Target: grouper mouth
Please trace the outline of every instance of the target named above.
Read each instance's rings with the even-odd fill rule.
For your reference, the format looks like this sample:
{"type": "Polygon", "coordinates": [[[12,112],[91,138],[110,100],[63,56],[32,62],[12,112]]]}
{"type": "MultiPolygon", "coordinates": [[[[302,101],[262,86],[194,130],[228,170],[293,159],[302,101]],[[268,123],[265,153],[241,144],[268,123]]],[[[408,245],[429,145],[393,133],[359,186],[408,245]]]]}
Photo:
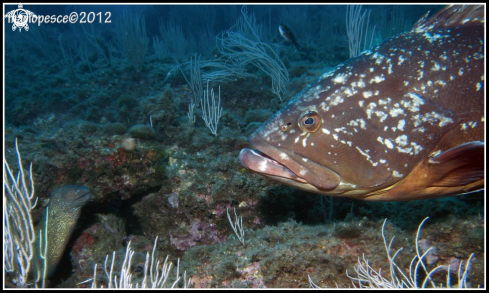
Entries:
{"type": "Polygon", "coordinates": [[[240,151],[239,158],[242,165],[247,168],[253,171],[264,175],[281,177],[286,178],[297,181],[303,183],[307,183],[307,181],[297,175],[285,166],[280,163],[279,162],[260,152],[252,149],[245,148],[240,151]]]}
{"type": "Polygon", "coordinates": [[[239,157],[241,164],[246,168],[260,174],[280,181],[287,184],[301,188],[311,189],[305,186],[310,185],[316,189],[325,191],[334,189],[340,184],[341,180],[340,176],[335,172],[325,167],[290,150],[276,147],[268,143],[257,135],[252,135],[249,139],[250,145],[258,150],[245,148],[241,150],[239,157]]]}

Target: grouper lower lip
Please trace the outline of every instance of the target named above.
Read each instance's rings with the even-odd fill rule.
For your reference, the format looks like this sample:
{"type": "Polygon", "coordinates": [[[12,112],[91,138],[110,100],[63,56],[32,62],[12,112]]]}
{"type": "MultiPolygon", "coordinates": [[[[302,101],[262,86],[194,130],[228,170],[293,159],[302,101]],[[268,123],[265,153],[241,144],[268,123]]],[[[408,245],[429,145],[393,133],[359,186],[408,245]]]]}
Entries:
{"type": "Polygon", "coordinates": [[[239,157],[241,164],[245,167],[255,172],[265,175],[286,178],[297,181],[303,183],[307,183],[307,181],[298,176],[285,166],[276,161],[269,157],[257,151],[245,148],[241,150],[239,157]]]}
{"type": "Polygon", "coordinates": [[[340,176],[335,172],[290,150],[276,147],[268,143],[255,133],[249,137],[249,141],[252,146],[267,156],[267,157],[261,155],[255,151],[248,149],[243,149],[240,153],[240,160],[243,166],[251,170],[265,175],[290,179],[299,182],[309,184],[320,190],[331,190],[335,188],[340,184],[341,180],[340,176]]]}

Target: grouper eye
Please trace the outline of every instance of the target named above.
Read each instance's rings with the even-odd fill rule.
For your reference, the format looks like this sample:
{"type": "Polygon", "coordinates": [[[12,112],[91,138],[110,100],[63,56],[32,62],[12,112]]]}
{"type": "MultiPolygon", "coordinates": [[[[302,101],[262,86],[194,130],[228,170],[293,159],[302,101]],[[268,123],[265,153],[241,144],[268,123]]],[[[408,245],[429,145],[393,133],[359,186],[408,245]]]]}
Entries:
{"type": "Polygon", "coordinates": [[[302,130],[306,132],[315,132],[320,126],[321,118],[317,112],[311,111],[307,111],[303,113],[302,113],[298,122],[301,129],[302,130]]]}

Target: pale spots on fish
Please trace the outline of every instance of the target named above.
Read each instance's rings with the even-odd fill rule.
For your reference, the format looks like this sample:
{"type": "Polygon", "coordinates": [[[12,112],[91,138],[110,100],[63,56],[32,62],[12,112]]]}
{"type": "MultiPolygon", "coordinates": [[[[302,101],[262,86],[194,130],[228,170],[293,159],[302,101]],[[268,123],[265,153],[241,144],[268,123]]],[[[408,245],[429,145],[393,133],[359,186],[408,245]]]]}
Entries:
{"type": "Polygon", "coordinates": [[[442,80],[438,80],[434,83],[436,84],[440,84],[439,85],[443,86],[447,85],[445,84],[447,83],[442,80]]]}
{"type": "Polygon", "coordinates": [[[395,142],[400,146],[406,146],[408,143],[408,136],[404,134],[399,136],[395,139],[395,142]]]}
{"type": "Polygon", "coordinates": [[[406,60],[403,55],[399,55],[398,60],[399,60],[397,65],[400,65],[406,60]]]}
{"type": "Polygon", "coordinates": [[[361,78],[356,82],[352,82],[351,85],[353,90],[355,90],[355,87],[364,88],[366,87],[366,85],[364,81],[363,82],[363,78],[361,78]]]}
{"type": "Polygon", "coordinates": [[[363,150],[359,147],[357,146],[355,147],[359,153],[365,157],[367,161],[371,163],[374,167],[378,165],[379,163],[372,160],[372,158],[368,153],[371,151],[367,149],[365,150],[363,150]]]}
{"type": "Polygon", "coordinates": [[[302,143],[303,147],[306,147],[307,145],[307,139],[309,136],[309,132],[304,139],[303,137],[302,143]]]}
{"type": "Polygon", "coordinates": [[[410,143],[412,147],[413,145],[414,153],[416,155],[421,152],[424,148],[420,145],[416,144],[416,142],[412,142],[410,143]]]}
{"type": "Polygon", "coordinates": [[[365,120],[361,119],[357,119],[356,122],[357,120],[360,124],[360,128],[362,129],[366,129],[366,124],[365,120]]]}
{"type": "Polygon", "coordinates": [[[268,161],[262,161],[259,165],[258,170],[262,172],[265,172],[268,168],[268,161]]]}
{"type": "Polygon", "coordinates": [[[400,108],[398,103],[397,103],[390,109],[389,113],[391,116],[392,117],[399,117],[397,116],[402,115],[406,116],[403,109],[401,108],[400,108]]]}
{"type": "Polygon", "coordinates": [[[323,101],[324,102],[321,102],[319,106],[320,106],[321,109],[325,112],[329,111],[329,106],[327,106],[327,103],[323,101]]]}
{"type": "Polygon", "coordinates": [[[369,81],[370,85],[371,84],[375,82],[376,83],[380,83],[385,80],[385,78],[384,74],[379,75],[381,76],[376,76],[369,81]]]}
{"type": "Polygon", "coordinates": [[[286,141],[288,137],[288,136],[285,132],[279,133],[281,132],[278,132],[280,136],[279,140],[280,139],[282,141],[286,141]]]}
{"type": "Polygon", "coordinates": [[[419,78],[418,76],[417,80],[421,80],[422,79],[424,75],[424,71],[422,70],[418,70],[419,78]]]}
{"type": "Polygon", "coordinates": [[[374,59],[375,59],[375,64],[379,65],[383,63],[382,62],[385,56],[382,55],[376,52],[369,58],[374,59]]]}
{"type": "Polygon", "coordinates": [[[387,61],[389,64],[387,68],[388,72],[388,74],[392,74],[393,73],[393,69],[391,68],[393,68],[393,64],[391,63],[391,59],[387,59],[387,61]]]}
{"type": "Polygon", "coordinates": [[[431,113],[419,114],[415,115],[412,119],[415,127],[419,125],[424,122],[428,122],[432,125],[438,125],[439,127],[443,127],[454,122],[452,118],[444,116],[444,115],[434,112],[429,112],[431,113]]]}
{"type": "Polygon", "coordinates": [[[381,143],[382,144],[384,144],[383,138],[379,136],[377,139],[377,141],[381,143]]]}
{"type": "Polygon", "coordinates": [[[374,102],[371,102],[367,107],[366,112],[368,120],[372,118],[372,114],[375,114],[376,117],[378,117],[381,123],[384,122],[385,119],[389,117],[389,115],[383,111],[381,110],[374,110],[377,106],[378,105],[374,102]]]}
{"type": "Polygon", "coordinates": [[[397,146],[396,148],[400,154],[401,153],[412,154],[412,149],[414,148],[410,147],[403,147],[397,146]]]}
{"type": "Polygon", "coordinates": [[[402,131],[404,131],[404,127],[406,123],[404,119],[400,119],[402,120],[399,120],[397,128],[401,130],[402,131]]]}
{"type": "Polygon", "coordinates": [[[431,34],[430,32],[426,32],[421,36],[424,36],[430,43],[437,42],[441,44],[443,44],[443,38],[447,38],[450,36],[448,35],[443,35],[436,33],[431,34]]]}
{"type": "Polygon", "coordinates": [[[395,177],[403,177],[403,174],[401,174],[397,171],[393,171],[392,175],[395,177]]]}
{"type": "Polygon", "coordinates": [[[334,75],[335,70],[333,69],[331,69],[331,70],[327,72],[322,75],[321,76],[319,79],[320,80],[325,79],[329,77],[334,75]]]}
{"type": "Polygon", "coordinates": [[[433,71],[439,71],[441,67],[440,66],[436,61],[432,61],[432,63],[434,63],[432,68],[430,69],[433,71]]]}
{"type": "Polygon", "coordinates": [[[345,186],[349,187],[353,189],[357,186],[355,185],[350,183],[346,183],[342,181],[339,183],[339,186],[345,186]]]}
{"type": "Polygon", "coordinates": [[[419,106],[424,105],[424,100],[416,94],[414,93],[408,93],[404,96],[410,97],[411,101],[407,100],[402,100],[401,103],[402,106],[411,112],[418,112],[419,110],[419,106]]]}
{"type": "Polygon", "coordinates": [[[415,128],[411,131],[414,132],[420,132],[424,133],[426,129],[426,128],[422,126],[420,127],[415,128]]]}
{"type": "MultiPolygon", "coordinates": [[[[456,27],[452,30],[443,28],[443,20],[439,21],[442,29],[432,29],[436,24],[431,22],[424,26],[422,21],[411,31],[392,38],[331,69],[302,91],[285,106],[286,110],[279,112],[269,120],[268,125],[257,131],[264,141],[282,143],[280,148],[289,150],[287,159],[279,157],[288,162],[316,163],[337,173],[341,178],[340,182],[348,182],[358,187],[377,186],[386,180],[391,184],[404,177],[409,178],[411,171],[426,157],[431,153],[446,133],[459,131],[446,140],[449,142],[459,137],[474,140],[484,127],[482,110],[474,116],[471,109],[474,100],[478,99],[484,91],[484,41],[479,26],[478,39],[473,40],[456,27]],[[316,111],[315,122],[320,126],[310,131],[297,119],[307,111],[316,111]],[[453,98],[465,91],[466,102],[460,103],[453,98]],[[355,172],[350,171],[352,162],[358,162],[355,166],[355,172]],[[367,184],[363,181],[365,176],[371,176],[367,184]],[[280,115],[282,120],[274,119],[280,115]],[[269,139],[265,136],[275,136],[269,139]]],[[[297,168],[292,171],[301,176],[315,172],[309,167],[304,170],[297,168]]]]}
{"type": "Polygon", "coordinates": [[[324,128],[322,128],[323,133],[330,135],[329,134],[331,133],[328,129],[324,128]]]}
{"type": "Polygon", "coordinates": [[[346,74],[341,74],[341,73],[337,75],[332,79],[332,82],[335,84],[342,83],[340,84],[345,84],[347,80],[348,75],[346,74]]]}
{"type": "Polygon", "coordinates": [[[350,97],[357,93],[358,92],[353,90],[352,92],[352,89],[347,87],[346,87],[342,87],[342,90],[346,97],[350,97]]]}
{"type": "Polygon", "coordinates": [[[385,119],[389,117],[388,114],[387,114],[384,112],[380,110],[376,110],[378,111],[375,111],[375,115],[379,118],[381,123],[384,122],[385,119]]]}
{"type": "MultiPolygon", "coordinates": [[[[367,92],[363,92],[363,95],[365,99],[367,99],[373,95],[371,91],[365,91],[367,92]]],[[[363,104],[363,101],[362,102],[363,104]]]]}

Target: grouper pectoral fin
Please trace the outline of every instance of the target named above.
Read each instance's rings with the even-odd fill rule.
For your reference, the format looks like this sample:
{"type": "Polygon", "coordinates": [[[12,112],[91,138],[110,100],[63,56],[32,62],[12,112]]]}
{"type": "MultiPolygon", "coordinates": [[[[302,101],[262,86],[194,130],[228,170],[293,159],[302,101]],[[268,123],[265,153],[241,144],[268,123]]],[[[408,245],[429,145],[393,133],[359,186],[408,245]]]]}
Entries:
{"type": "Polygon", "coordinates": [[[461,186],[484,178],[484,160],[480,159],[484,157],[484,142],[474,141],[457,146],[429,159],[430,166],[432,166],[442,177],[437,181],[432,183],[431,186],[443,186],[447,187],[454,186],[461,186]]]}
{"type": "Polygon", "coordinates": [[[384,189],[373,192],[367,195],[367,200],[377,200],[402,201],[407,200],[433,198],[466,193],[477,191],[484,187],[484,159],[484,142],[480,141],[472,141],[450,149],[435,156],[425,158],[422,162],[418,164],[408,176],[395,184],[384,189]],[[407,199],[406,194],[412,195],[407,199]]]}

